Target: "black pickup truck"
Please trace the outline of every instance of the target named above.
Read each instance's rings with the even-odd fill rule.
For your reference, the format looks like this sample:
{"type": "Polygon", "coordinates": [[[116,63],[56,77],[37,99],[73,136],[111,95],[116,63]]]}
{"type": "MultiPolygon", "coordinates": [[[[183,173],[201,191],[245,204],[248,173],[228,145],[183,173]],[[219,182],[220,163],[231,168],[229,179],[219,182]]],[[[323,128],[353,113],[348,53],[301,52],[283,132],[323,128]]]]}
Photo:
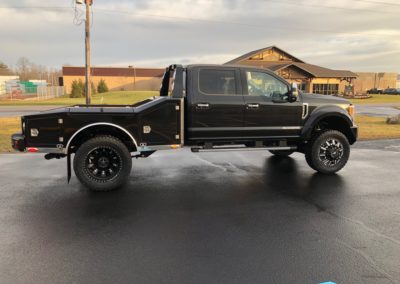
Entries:
{"type": "Polygon", "coordinates": [[[316,171],[327,174],[334,173],[343,168],[349,159],[350,147],[357,140],[357,127],[354,121],[354,107],[347,100],[336,97],[302,93],[274,73],[264,69],[240,66],[214,65],[192,65],[184,67],[180,65],[172,65],[167,68],[163,77],[159,95],[131,105],[79,105],[56,109],[22,117],[22,133],[13,134],[11,139],[13,148],[20,151],[46,153],[45,159],[67,157],[68,182],[71,176],[71,154],[74,154],[73,167],[76,175],[83,184],[92,190],[101,191],[114,189],[126,182],[131,171],[132,157],[148,157],[157,150],[176,149],[187,146],[194,152],[204,151],[249,150],[255,149],[268,150],[274,155],[286,156],[296,151],[304,153],[308,164],[316,171]]]}

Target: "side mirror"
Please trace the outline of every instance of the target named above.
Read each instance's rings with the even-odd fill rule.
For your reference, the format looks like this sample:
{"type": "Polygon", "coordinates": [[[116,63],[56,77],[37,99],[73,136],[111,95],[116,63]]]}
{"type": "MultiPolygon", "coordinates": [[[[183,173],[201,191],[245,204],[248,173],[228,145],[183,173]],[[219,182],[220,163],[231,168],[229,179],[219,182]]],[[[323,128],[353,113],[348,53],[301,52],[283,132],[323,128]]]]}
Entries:
{"type": "Polygon", "coordinates": [[[289,91],[288,101],[291,102],[296,102],[299,95],[297,83],[293,82],[291,88],[290,93],[289,91]]]}
{"type": "Polygon", "coordinates": [[[286,95],[282,95],[281,92],[277,91],[276,91],[272,93],[272,101],[276,103],[286,103],[288,100],[286,95]]]}

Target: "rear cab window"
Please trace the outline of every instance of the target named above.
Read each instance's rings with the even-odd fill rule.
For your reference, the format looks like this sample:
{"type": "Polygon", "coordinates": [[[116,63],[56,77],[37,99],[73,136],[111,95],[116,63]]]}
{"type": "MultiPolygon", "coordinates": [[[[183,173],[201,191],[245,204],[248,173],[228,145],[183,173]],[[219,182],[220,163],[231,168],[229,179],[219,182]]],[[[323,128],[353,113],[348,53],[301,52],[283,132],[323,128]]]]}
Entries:
{"type": "Polygon", "coordinates": [[[225,69],[222,70],[216,69],[203,68],[199,70],[199,76],[198,80],[199,92],[206,95],[241,95],[238,89],[238,79],[237,72],[233,69],[231,70],[225,69]]]}

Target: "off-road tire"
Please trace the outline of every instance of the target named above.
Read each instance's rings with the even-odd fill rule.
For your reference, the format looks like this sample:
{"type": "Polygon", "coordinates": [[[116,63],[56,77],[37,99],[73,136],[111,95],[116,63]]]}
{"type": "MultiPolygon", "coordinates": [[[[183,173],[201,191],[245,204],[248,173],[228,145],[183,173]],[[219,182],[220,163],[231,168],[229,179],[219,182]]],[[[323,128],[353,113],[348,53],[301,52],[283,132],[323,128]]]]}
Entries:
{"type": "Polygon", "coordinates": [[[291,150],[269,150],[270,153],[276,156],[282,157],[286,157],[289,156],[295,152],[291,150]]]}
{"type": "Polygon", "coordinates": [[[337,172],[343,168],[346,164],[349,158],[350,154],[350,146],[347,137],[342,133],[338,131],[334,130],[328,130],[317,133],[305,147],[305,157],[307,162],[310,167],[319,172],[325,174],[332,174],[337,172]],[[333,144],[327,148],[333,147],[328,155],[325,146],[329,145],[333,144]]]}
{"type": "Polygon", "coordinates": [[[129,151],[125,145],[118,139],[112,136],[97,136],[82,144],[77,151],[74,157],[73,167],[78,180],[86,187],[93,191],[109,191],[114,190],[122,186],[127,180],[130,174],[132,166],[132,159],[129,151]]]}

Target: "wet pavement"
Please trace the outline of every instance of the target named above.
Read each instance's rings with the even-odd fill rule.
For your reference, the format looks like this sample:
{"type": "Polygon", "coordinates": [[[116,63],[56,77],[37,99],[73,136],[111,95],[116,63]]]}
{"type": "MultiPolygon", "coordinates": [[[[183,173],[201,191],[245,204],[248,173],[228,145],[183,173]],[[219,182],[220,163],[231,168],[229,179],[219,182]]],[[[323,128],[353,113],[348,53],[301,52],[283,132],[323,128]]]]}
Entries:
{"type": "Polygon", "coordinates": [[[386,117],[398,115],[400,114],[400,109],[395,108],[400,104],[394,105],[387,104],[385,105],[356,105],[356,113],[358,114],[375,117],[386,117]]]}
{"type": "Polygon", "coordinates": [[[91,193],[81,186],[74,176],[70,185],[66,185],[66,160],[45,161],[40,154],[0,154],[0,271],[1,283],[318,283],[331,281],[338,283],[400,283],[400,152],[386,147],[400,145],[400,139],[385,143],[376,141],[375,146],[361,143],[353,149],[349,164],[336,175],[328,176],[317,174],[306,165],[303,155],[296,153],[292,157],[279,159],[264,151],[192,154],[187,150],[161,151],[146,159],[135,160],[129,184],[121,190],[107,193],[91,193]]]}

